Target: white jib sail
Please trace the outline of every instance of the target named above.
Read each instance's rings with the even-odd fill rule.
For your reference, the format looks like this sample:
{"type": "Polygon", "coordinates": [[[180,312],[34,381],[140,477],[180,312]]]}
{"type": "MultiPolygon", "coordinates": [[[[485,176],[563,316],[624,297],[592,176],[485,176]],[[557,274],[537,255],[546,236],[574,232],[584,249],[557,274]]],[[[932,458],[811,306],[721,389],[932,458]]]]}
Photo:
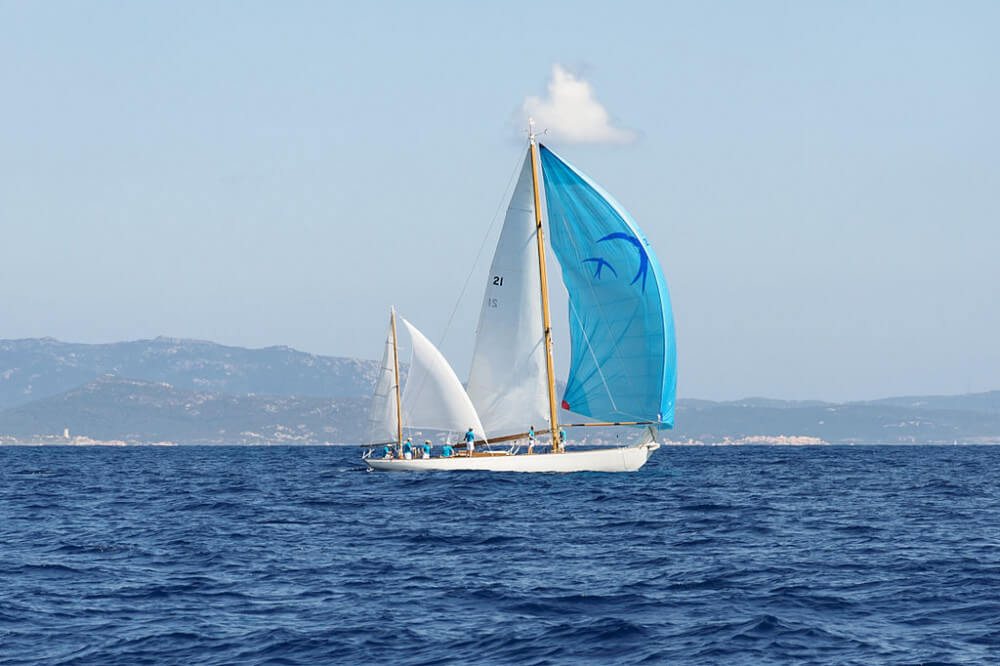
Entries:
{"type": "Polygon", "coordinates": [[[447,360],[427,338],[407,320],[400,318],[410,334],[412,342],[412,358],[402,399],[403,421],[406,426],[464,433],[470,426],[478,438],[485,437],[486,433],[471,400],[447,360]]]}
{"type": "Polygon", "coordinates": [[[487,281],[468,384],[468,393],[488,430],[495,435],[524,432],[531,426],[542,429],[548,421],[548,393],[532,176],[529,152],[526,157],[508,208],[487,281]]]}
{"type": "Polygon", "coordinates": [[[396,395],[396,374],[391,325],[390,323],[381,364],[376,378],[375,387],[369,409],[368,428],[368,441],[372,443],[380,443],[395,442],[398,437],[396,395]]]}

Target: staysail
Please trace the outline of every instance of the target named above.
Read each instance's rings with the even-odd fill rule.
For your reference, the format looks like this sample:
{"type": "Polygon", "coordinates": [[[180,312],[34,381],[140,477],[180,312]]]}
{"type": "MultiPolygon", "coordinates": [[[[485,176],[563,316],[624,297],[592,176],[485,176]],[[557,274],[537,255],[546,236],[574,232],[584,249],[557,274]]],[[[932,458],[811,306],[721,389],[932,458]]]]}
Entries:
{"type": "Polygon", "coordinates": [[[530,153],[525,159],[507,211],[487,280],[468,383],[468,393],[487,431],[496,435],[526,431],[529,426],[539,427],[548,421],[548,394],[541,305],[539,290],[539,271],[530,153]]]}
{"type": "Polygon", "coordinates": [[[471,400],[446,359],[428,339],[406,319],[400,318],[410,334],[412,342],[412,356],[402,400],[404,426],[464,433],[471,426],[477,437],[485,437],[485,432],[471,400]]]}
{"type": "Polygon", "coordinates": [[[391,321],[387,335],[383,356],[376,379],[375,388],[369,408],[368,433],[368,441],[372,443],[382,443],[395,442],[398,438],[396,391],[396,374],[392,326],[391,321]]]}
{"type": "Polygon", "coordinates": [[[561,266],[563,279],[569,295],[569,312],[571,340],[571,368],[562,403],[563,408],[603,421],[647,420],[673,426],[676,379],[676,354],[673,320],[669,296],[660,265],[644,235],[623,207],[597,185],[546,147],[540,146],[551,246],[561,266]]]}

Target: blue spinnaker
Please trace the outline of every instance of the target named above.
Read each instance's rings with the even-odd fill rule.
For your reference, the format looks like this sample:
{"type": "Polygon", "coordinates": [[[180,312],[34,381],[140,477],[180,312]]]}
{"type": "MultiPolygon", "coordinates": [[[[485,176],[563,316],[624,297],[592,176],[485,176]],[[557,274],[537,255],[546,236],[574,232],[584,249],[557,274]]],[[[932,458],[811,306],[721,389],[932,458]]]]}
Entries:
{"type": "Polygon", "coordinates": [[[623,207],[597,184],[542,145],[540,151],[552,247],[562,269],[563,280],[568,291],[571,340],[571,367],[562,407],[599,420],[616,421],[658,421],[664,428],[673,426],[676,382],[676,354],[673,318],[667,287],[658,261],[644,235],[623,207]]]}

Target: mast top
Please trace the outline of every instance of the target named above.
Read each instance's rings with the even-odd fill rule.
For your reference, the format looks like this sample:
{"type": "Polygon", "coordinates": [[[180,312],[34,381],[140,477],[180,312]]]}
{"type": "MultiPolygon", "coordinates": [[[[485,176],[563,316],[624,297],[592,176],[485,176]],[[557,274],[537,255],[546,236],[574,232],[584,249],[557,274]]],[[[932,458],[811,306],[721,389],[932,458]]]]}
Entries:
{"type": "Polygon", "coordinates": [[[528,131],[530,144],[535,142],[535,133],[534,135],[535,122],[533,118],[529,117],[528,122],[529,126],[528,131]]]}

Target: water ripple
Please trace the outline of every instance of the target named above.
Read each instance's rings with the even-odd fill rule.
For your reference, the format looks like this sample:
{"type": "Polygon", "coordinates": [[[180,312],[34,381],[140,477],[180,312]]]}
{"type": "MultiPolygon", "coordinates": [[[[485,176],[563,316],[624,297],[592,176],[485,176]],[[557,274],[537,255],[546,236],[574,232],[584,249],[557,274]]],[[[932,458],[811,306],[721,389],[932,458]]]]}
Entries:
{"type": "Polygon", "coordinates": [[[664,448],[639,473],[611,475],[361,474],[356,449],[196,447],[138,449],[0,447],[0,662],[7,664],[230,664],[234,663],[563,664],[996,663],[1000,658],[1000,488],[995,479],[1000,450],[988,447],[664,448]]]}

